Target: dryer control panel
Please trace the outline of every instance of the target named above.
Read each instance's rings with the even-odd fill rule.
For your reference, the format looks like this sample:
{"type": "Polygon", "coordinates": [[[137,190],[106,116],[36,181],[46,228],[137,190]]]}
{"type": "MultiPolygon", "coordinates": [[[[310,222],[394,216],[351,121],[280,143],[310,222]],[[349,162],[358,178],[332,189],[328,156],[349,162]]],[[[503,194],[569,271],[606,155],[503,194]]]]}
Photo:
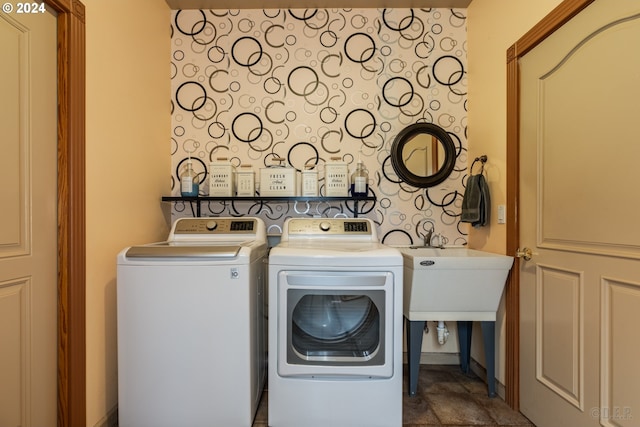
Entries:
{"type": "Polygon", "coordinates": [[[293,218],[286,221],[283,231],[283,238],[288,237],[328,236],[333,237],[340,238],[357,237],[359,241],[363,238],[377,240],[375,229],[369,219],[348,219],[326,218],[293,218]]]}

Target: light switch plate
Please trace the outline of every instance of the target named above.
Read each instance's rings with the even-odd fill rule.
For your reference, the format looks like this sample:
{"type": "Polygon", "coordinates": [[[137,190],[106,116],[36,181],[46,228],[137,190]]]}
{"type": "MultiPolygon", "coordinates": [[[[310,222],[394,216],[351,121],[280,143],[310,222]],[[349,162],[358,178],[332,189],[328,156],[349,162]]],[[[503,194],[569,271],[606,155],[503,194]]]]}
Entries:
{"type": "Polygon", "coordinates": [[[498,205],[498,209],[497,222],[500,224],[505,224],[506,222],[506,206],[504,205],[498,205]]]}

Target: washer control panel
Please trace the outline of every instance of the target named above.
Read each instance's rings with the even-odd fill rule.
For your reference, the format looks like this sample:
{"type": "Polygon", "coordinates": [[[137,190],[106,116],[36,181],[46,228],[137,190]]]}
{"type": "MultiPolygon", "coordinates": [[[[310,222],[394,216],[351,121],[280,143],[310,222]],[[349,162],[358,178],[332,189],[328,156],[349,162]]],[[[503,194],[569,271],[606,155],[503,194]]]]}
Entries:
{"type": "Polygon", "coordinates": [[[172,233],[174,235],[187,235],[200,234],[209,235],[216,234],[214,235],[222,234],[226,235],[233,234],[254,234],[257,227],[257,221],[254,219],[240,219],[218,218],[183,218],[176,221],[172,233]]]}

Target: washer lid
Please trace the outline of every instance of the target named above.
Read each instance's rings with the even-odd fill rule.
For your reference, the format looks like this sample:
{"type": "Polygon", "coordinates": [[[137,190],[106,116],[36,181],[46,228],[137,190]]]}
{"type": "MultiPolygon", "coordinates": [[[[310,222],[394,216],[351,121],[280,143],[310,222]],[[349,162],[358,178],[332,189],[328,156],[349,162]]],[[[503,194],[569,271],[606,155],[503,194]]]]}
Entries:
{"type": "Polygon", "coordinates": [[[231,246],[227,245],[175,245],[164,243],[138,246],[133,246],[126,251],[126,258],[181,258],[222,259],[236,258],[242,246],[236,245],[231,246]]]}

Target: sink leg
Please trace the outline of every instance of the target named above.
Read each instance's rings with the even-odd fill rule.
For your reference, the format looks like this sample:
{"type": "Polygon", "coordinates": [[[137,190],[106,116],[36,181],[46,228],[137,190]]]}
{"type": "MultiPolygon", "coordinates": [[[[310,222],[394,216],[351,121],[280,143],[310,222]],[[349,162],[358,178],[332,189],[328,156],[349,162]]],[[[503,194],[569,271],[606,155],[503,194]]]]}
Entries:
{"type": "Polygon", "coordinates": [[[422,343],[425,321],[409,321],[407,318],[406,325],[407,329],[408,371],[408,383],[409,388],[408,392],[410,396],[415,396],[417,392],[417,388],[419,368],[422,343]]]}
{"type": "Polygon", "coordinates": [[[496,396],[495,363],[495,321],[482,321],[481,323],[485,352],[485,359],[487,375],[488,391],[488,395],[492,398],[496,396]]]}
{"type": "MultiPolygon", "coordinates": [[[[482,321],[481,324],[485,356],[485,360],[487,376],[488,392],[489,397],[496,397],[495,362],[495,321],[482,321]]],[[[460,352],[460,362],[461,370],[467,375],[470,371],[470,357],[471,345],[473,322],[469,321],[457,321],[460,352]]]]}
{"type": "Polygon", "coordinates": [[[460,366],[463,373],[468,374],[470,370],[470,355],[471,349],[472,331],[473,321],[457,321],[458,336],[460,352],[460,366]]]}

